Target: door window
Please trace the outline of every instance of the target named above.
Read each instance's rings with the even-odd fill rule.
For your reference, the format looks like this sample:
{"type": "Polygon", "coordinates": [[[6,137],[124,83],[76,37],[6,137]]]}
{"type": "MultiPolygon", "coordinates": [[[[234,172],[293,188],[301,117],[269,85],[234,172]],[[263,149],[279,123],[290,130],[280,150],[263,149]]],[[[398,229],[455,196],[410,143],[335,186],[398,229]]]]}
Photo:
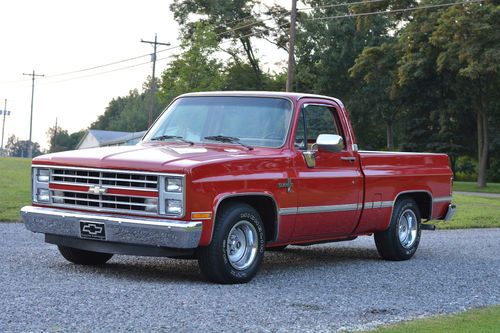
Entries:
{"type": "Polygon", "coordinates": [[[321,134],[334,134],[342,136],[341,127],[339,123],[336,110],[332,107],[317,105],[307,105],[302,108],[300,113],[295,138],[295,146],[299,149],[303,150],[310,149],[313,144],[316,143],[317,137],[321,134]]]}

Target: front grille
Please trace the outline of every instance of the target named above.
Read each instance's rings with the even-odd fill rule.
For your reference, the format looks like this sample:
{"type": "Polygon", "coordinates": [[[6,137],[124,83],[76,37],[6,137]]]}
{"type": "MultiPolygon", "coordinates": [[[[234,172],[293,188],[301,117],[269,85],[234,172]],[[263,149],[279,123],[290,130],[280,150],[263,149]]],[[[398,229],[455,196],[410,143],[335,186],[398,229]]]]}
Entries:
{"type": "Polygon", "coordinates": [[[158,180],[158,176],[154,175],[141,174],[137,173],[128,173],[104,171],[84,170],[62,169],[53,169],[51,173],[51,182],[60,184],[87,185],[105,185],[103,186],[137,189],[157,190],[158,180]]]}
{"type": "Polygon", "coordinates": [[[57,186],[57,188],[51,188],[51,201],[54,206],[61,206],[66,207],[105,211],[117,211],[121,212],[130,211],[143,214],[157,214],[158,210],[158,176],[154,175],[137,172],[117,172],[109,170],[87,169],[75,169],[53,168],[50,173],[51,177],[50,183],[53,187],[57,186]],[[97,187],[102,189],[106,189],[106,193],[98,194],[86,190],[94,187],[97,187]],[[137,191],[133,195],[110,193],[114,189],[122,191],[120,192],[133,191],[137,191]]]}

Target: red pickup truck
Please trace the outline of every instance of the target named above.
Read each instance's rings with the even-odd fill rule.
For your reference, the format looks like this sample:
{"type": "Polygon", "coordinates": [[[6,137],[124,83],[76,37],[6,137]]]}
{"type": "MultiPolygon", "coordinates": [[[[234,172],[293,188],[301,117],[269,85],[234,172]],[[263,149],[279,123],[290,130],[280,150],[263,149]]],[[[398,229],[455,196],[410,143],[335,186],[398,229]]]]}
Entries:
{"type": "Polygon", "coordinates": [[[280,250],[291,244],[301,245],[348,240],[364,235],[374,235],[377,250],[382,258],[390,260],[406,260],[413,256],[418,247],[422,229],[431,229],[433,225],[421,224],[422,220],[450,219],[456,210],[452,202],[452,174],[447,155],[436,154],[359,151],[347,113],[341,101],[330,97],[296,93],[262,92],[215,92],[183,94],[171,103],[137,145],[80,150],[46,155],[34,158],[32,168],[32,205],[21,208],[21,214],[27,229],[45,234],[45,241],[57,245],[61,254],[72,263],[92,265],[104,264],[115,254],[197,258],[202,272],[209,280],[220,283],[242,283],[250,281],[258,271],[266,250],[280,250]]]}

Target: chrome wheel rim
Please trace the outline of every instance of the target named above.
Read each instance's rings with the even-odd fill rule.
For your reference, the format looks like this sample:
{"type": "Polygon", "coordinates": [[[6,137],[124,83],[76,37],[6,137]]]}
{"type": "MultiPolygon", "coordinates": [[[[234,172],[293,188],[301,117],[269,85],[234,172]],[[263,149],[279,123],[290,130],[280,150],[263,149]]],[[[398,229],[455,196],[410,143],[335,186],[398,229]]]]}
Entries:
{"type": "Polygon", "coordinates": [[[248,221],[243,220],[238,222],[233,226],[228,235],[226,245],[226,251],[229,262],[232,267],[238,270],[245,270],[253,263],[256,257],[258,244],[258,236],[256,228],[248,221]]]}
{"type": "Polygon", "coordinates": [[[398,234],[400,243],[403,247],[407,249],[412,247],[416,240],[417,236],[418,222],[415,213],[410,209],[406,209],[401,215],[398,222],[398,234]]]}

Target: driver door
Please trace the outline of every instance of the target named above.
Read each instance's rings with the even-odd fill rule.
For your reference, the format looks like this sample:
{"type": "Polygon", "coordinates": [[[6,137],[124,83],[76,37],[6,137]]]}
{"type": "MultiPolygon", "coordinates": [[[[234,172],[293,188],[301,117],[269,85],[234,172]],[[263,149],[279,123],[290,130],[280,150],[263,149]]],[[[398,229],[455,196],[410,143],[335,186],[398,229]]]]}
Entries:
{"type": "Polygon", "coordinates": [[[338,110],[339,106],[333,103],[312,104],[306,101],[302,104],[295,134],[295,147],[296,153],[293,161],[296,174],[294,190],[298,191],[298,203],[296,224],[293,235],[294,240],[313,240],[326,239],[349,235],[354,231],[360,217],[363,188],[363,180],[357,155],[346,143],[346,133],[344,129],[347,124],[342,123],[338,110]],[[339,152],[316,151],[315,167],[308,167],[302,153],[307,150],[314,150],[316,141],[319,134],[336,134],[343,137],[344,148],[339,152]]]}

